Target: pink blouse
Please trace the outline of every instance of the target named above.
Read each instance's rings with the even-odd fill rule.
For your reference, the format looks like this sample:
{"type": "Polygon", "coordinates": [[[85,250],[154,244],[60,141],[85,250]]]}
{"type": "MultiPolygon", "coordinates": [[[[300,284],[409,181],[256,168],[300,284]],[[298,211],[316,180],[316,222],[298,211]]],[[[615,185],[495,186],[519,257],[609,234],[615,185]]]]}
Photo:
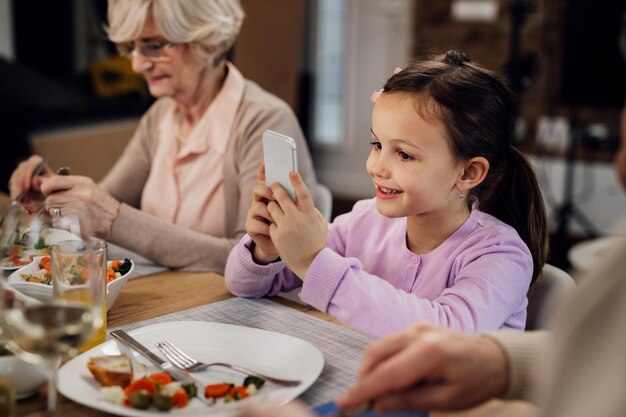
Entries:
{"type": "Polygon", "coordinates": [[[142,194],[141,210],[175,224],[218,237],[224,237],[225,199],[223,188],[223,159],[237,110],[243,96],[245,79],[233,65],[229,63],[227,76],[221,89],[202,117],[190,132],[184,144],[179,148],[176,137],[177,121],[177,106],[174,100],[160,123],[158,134],[159,144],[153,160],[150,172],[142,194]]]}

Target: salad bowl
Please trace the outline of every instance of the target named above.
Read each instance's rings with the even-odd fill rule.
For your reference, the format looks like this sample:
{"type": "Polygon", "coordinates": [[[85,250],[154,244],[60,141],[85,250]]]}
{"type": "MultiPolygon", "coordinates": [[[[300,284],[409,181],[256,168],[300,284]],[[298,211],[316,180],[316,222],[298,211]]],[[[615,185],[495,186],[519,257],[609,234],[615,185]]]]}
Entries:
{"type": "MultiPolygon", "coordinates": [[[[45,268],[42,267],[42,261],[45,262],[45,256],[37,256],[29,264],[13,272],[8,278],[8,282],[12,287],[26,295],[41,301],[48,301],[52,299],[53,295],[53,289],[49,279],[47,283],[45,277],[45,268]]],[[[129,259],[130,266],[126,267],[123,274],[118,272],[116,277],[107,282],[107,312],[111,308],[125,283],[134,270],[134,262],[129,259]]],[[[114,262],[124,262],[122,261],[107,261],[108,270],[114,262]]]]}

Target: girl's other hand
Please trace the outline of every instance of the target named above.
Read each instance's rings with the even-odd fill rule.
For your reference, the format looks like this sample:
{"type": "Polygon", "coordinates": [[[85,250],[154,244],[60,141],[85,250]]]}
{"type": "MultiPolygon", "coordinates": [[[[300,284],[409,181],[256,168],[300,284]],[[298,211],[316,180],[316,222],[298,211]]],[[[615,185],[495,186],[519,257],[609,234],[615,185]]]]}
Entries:
{"type": "Polygon", "coordinates": [[[38,165],[44,160],[40,155],[33,155],[28,159],[20,163],[11,175],[9,183],[9,190],[11,198],[15,199],[22,191],[32,189],[33,191],[40,192],[42,178],[51,176],[53,173],[52,169],[46,164],[40,175],[33,178],[33,174],[38,165]]]}
{"type": "Polygon", "coordinates": [[[95,184],[92,179],[84,176],[62,175],[53,175],[41,181],[41,191],[46,197],[45,204],[47,209],[60,208],[61,217],[75,218],[79,220],[82,234],[86,237],[93,237],[107,238],[114,220],[117,216],[121,204],[113,197],[95,184]]]}
{"type": "Polygon", "coordinates": [[[319,252],[326,247],[327,241],[328,223],[324,217],[315,207],[310,193],[299,174],[295,171],[290,173],[290,180],[294,187],[297,199],[297,204],[293,202],[285,190],[277,183],[273,184],[271,188],[276,201],[271,201],[267,207],[274,221],[269,227],[270,235],[284,264],[299,277],[304,280],[311,264],[319,252]]]}
{"type": "Polygon", "coordinates": [[[273,262],[279,257],[278,252],[270,236],[269,227],[273,220],[267,208],[267,202],[274,199],[271,189],[265,185],[265,170],[264,165],[262,162],[257,172],[257,184],[253,187],[252,194],[252,204],[247,214],[245,225],[247,234],[252,238],[255,244],[253,252],[253,257],[256,262],[262,264],[267,264],[273,262]]]}

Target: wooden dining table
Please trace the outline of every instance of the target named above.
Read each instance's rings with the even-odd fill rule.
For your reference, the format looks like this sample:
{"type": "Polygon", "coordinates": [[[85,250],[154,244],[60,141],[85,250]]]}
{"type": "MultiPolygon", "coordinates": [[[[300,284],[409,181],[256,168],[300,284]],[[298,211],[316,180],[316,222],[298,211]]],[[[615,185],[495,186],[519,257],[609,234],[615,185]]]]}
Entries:
{"type": "MultiPolygon", "coordinates": [[[[223,276],[212,273],[202,273],[175,271],[166,271],[128,280],[108,314],[108,327],[112,328],[139,322],[145,320],[232,298],[226,287],[223,276]]],[[[531,404],[520,401],[511,401],[491,400],[479,406],[462,412],[431,412],[430,417],[530,417],[536,415],[537,409],[531,404]]],[[[45,385],[34,396],[18,401],[16,417],[47,417],[46,404],[47,393],[45,385]]],[[[83,406],[59,395],[57,417],[99,417],[112,416],[107,413],[83,406]]],[[[339,321],[311,307],[276,296],[275,301],[289,307],[336,324],[342,325],[339,321]]]]}

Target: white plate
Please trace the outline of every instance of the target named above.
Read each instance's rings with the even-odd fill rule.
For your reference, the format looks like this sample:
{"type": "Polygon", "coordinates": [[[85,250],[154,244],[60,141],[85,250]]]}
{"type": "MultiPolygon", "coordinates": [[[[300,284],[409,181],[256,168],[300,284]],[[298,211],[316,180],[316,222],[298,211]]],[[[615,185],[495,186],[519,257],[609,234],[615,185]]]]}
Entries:
{"type": "MultiPolygon", "coordinates": [[[[323,369],[324,359],[320,350],[306,341],[279,333],[252,328],[210,322],[182,321],[151,325],[128,332],[157,355],[162,356],[154,344],[166,338],[195,359],[207,362],[230,362],[275,377],[301,380],[302,384],[296,387],[287,388],[266,382],[257,395],[241,401],[208,407],[196,400],[191,400],[186,407],[165,412],[154,410],[139,410],[110,403],[98,398],[100,387],[87,368],[88,359],[93,356],[126,353],[132,358],[134,364],[138,362],[149,364],[147,360],[112,340],[95,347],[66,363],[58,372],[58,388],[63,395],[76,402],[92,408],[117,415],[142,417],[147,416],[224,416],[232,414],[240,404],[249,404],[254,401],[272,402],[278,405],[294,399],[314,383],[323,369]]],[[[223,382],[242,383],[245,375],[225,368],[213,367],[191,375],[205,384],[223,382]]]]}
{"type": "Polygon", "coordinates": [[[587,271],[594,267],[593,265],[604,260],[607,255],[625,238],[621,236],[607,236],[599,238],[585,241],[573,246],[568,252],[568,259],[574,268],[581,271],[587,271]]]}

